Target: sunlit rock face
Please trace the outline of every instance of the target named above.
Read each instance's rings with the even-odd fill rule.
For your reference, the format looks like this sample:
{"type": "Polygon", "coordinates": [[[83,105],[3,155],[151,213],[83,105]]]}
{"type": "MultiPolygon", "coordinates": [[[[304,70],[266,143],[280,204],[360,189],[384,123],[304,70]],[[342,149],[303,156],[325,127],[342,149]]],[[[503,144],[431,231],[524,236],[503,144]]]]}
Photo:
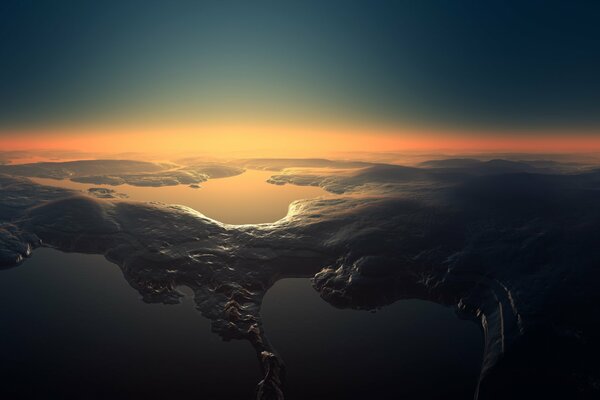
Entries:
{"type": "MultiPolygon", "coordinates": [[[[279,399],[284,397],[284,366],[263,330],[259,312],[263,295],[277,279],[292,276],[311,277],[322,298],[337,307],[367,309],[381,307],[403,298],[420,298],[456,306],[461,313],[480,320],[485,333],[485,351],[477,397],[481,399],[522,399],[541,398],[590,399],[599,396],[600,371],[598,366],[600,322],[596,308],[600,303],[598,288],[600,270],[600,173],[594,170],[565,174],[556,171],[518,172],[480,169],[479,163],[453,163],[415,168],[379,164],[344,166],[345,170],[294,173],[293,169],[281,169],[281,159],[274,163],[282,173],[271,177],[272,183],[318,185],[343,196],[294,202],[286,218],[271,224],[234,226],[222,224],[186,207],[91,198],[71,191],[40,186],[21,178],[0,177],[0,264],[5,267],[18,264],[37,246],[52,246],[64,251],[99,253],[120,266],[128,282],[148,302],[177,303],[182,295],[176,288],[183,285],[192,288],[198,310],[212,321],[213,330],[225,339],[243,339],[252,342],[262,366],[265,379],[258,384],[258,399],[279,399]]],[[[269,168],[269,160],[260,160],[260,168],[269,168]]]]}

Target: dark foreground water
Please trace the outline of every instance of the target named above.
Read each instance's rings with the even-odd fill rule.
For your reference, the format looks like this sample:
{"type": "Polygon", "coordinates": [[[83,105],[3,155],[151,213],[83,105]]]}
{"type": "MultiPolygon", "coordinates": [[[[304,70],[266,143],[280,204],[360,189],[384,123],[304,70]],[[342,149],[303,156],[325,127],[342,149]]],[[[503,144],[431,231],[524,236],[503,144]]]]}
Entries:
{"type": "Polygon", "coordinates": [[[451,308],[420,300],[399,301],[375,313],[352,310],[339,310],[322,300],[307,279],[285,279],[277,282],[267,293],[263,303],[262,314],[265,328],[272,343],[286,362],[289,399],[392,399],[415,400],[467,400],[473,398],[481,363],[483,340],[480,328],[473,322],[459,319],[451,308]]]}
{"type": "MultiPolygon", "coordinates": [[[[69,254],[50,249],[38,249],[22,266],[0,272],[0,399],[252,399],[259,376],[259,366],[250,344],[243,341],[224,342],[210,331],[209,322],[197,313],[189,296],[182,305],[145,304],[123,278],[119,268],[97,255],[69,254]]],[[[482,341],[478,326],[471,322],[458,320],[451,309],[423,301],[400,301],[376,313],[336,309],[324,302],[312,288],[308,279],[286,279],[276,283],[266,295],[262,313],[267,334],[284,359],[288,369],[288,399],[403,399],[436,400],[471,399],[479,369],[482,341]]]]}
{"type": "Polygon", "coordinates": [[[126,282],[117,266],[96,255],[69,254],[49,249],[37,249],[29,260],[19,267],[0,272],[0,399],[251,399],[259,378],[259,365],[251,345],[242,341],[224,342],[210,331],[209,321],[196,312],[190,297],[180,305],[145,304],[126,282]]]}

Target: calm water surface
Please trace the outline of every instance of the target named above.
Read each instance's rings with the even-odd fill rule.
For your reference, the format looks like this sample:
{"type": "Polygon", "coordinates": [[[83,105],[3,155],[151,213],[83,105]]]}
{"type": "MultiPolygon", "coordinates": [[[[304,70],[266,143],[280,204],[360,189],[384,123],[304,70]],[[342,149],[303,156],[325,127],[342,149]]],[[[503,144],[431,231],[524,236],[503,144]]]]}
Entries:
{"type": "MultiPolygon", "coordinates": [[[[210,331],[209,321],[196,312],[189,296],[181,305],[145,304],[126,282],[117,266],[96,255],[64,253],[51,249],[38,249],[21,267],[0,271],[1,365],[0,399],[162,399],[185,398],[216,399],[250,399],[260,378],[258,363],[251,345],[244,341],[224,342],[210,331]]],[[[375,313],[336,309],[324,302],[312,288],[308,279],[284,279],[276,283],[265,295],[262,313],[267,334],[284,359],[288,369],[287,399],[362,399],[366,398],[431,400],[436,399],[470,399],[476,384],[481,357],[482,339],[478,326],[469,321],[459,320],[451,309],[423,301],[400,301],[375,313]]]]}
{"type": "Polygon", "coordinates": [[[407,300],[399,301],[374,313],[354,310],[339,310],[322,300],[307,279],[285,279],[277,282],[265,295],[262,310],[263,323],[271,342],[283,358],[287,367],[288,399],[392,399],[415,400],[469,400],[473,398],[481,364],[483,339],[480,329],[474,322],[459,319],[451,308],[420,300],[407,300]]]}
{"type": "Polygon", "coordinates": [[[224,342],[210,331],[210,322],[198,313],[189,297],[180,305],[144,304],[137,292],[128,285],[118,267],[98,255],[69,254],[50,249],[39,249],[20,267],[0,271],[0,317],[2,322],[0,332],[0,399],[251,399],[260,376],[259,365],[251,345],[244,341],[224,342]]]}
{"type": "Polygon", "coordinates": [[[213,179],[201,184],[201,188],[193,189],[186,185],[159,187],[140,187],[128,185],[122,185],[116,186],[85,184],[64,180],[37,178],[32,178],[36,183],[85,191],[92,187],[102,187],[109,188],[128,195],[130,200],[141,201],[155,201],[167,204],[181,204],[192,208],[209,217],[225,223],[234,224],[242,224],[274,222],[282,218],[286,215],[290,203],[295,200],[312,198],[327,195],[325,191],[318,187],[287,185],[281,186],[269,184],[265,182],[275,173],[266,171],[247,170],[243,174],[232,177],[213,179]]]}

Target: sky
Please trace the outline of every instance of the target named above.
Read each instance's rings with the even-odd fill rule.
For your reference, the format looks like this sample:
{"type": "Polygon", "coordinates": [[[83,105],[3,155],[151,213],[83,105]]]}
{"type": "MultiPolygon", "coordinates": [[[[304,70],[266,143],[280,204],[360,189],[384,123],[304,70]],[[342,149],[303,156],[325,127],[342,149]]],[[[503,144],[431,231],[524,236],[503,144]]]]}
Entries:
{"type": "Polygon", "coordinates": [[[115,151],[197,151],[267,155],[305,155],[338,151],[454,150],[459,151],[600,151],[600,1],[298,1],[59,1],[3,0],[0,4],[0,150],[49,149],[115,151]]]}

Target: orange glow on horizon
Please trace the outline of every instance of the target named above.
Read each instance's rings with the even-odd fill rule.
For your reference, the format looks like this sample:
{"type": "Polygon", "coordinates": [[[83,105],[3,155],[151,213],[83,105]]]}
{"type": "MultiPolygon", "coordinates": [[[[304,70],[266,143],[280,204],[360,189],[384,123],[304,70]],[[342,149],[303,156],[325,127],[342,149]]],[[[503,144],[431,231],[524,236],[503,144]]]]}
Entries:
{"type": "Polygon", "coordinates": [[[5,151],[16,150],[71,150],[106,154],[132,152],[160,154],[186,153],[195,152],[219,156],[270,157],[303,157],[324,156],[341,152],[448,151],[459,152],[589,152],[600,151],[600,138],[587,133],[563,135],[557,133],[541,134],[524,133],[520,134],[495,132],[482,135],[475,132],[437,131],[410,127],[325,125],[317,126],[305,126],[277,124],[207,124],[202,125],[156,126],[146,128],[130,126],[108,127],[75,127],[51,130],[4,132],[0,139],[0,148],[5,151]]]}

